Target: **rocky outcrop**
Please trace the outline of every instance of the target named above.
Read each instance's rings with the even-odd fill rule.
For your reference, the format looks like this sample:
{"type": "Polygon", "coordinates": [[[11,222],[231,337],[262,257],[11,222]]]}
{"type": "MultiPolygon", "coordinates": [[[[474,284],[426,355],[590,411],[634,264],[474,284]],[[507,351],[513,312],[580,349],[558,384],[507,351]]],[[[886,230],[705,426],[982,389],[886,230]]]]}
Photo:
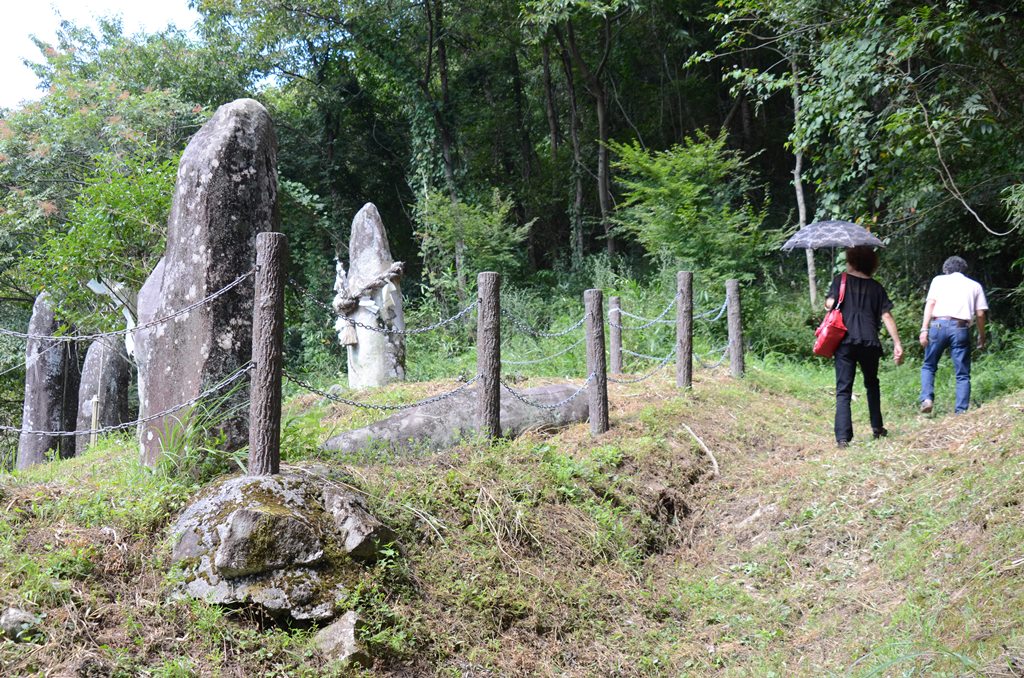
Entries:
{"type": "MultiPolygon", "coordinates": [[[[23,470],[43,462],[53,453],[64,459],[75,454],[75,436],[58,436],[27,432],[30,431],[74,431],[76,423],[77,403],[80,376],[77,345],[73,342],[65,342],[41,338],[29,338],[26,347],[26,371],[21,434],[19,440],[16,468],[23,470]]],[[[28,330],[29,335],[50,337],[56,334],[59,327],[46,292],[39,294],[34,304],[28,330]]]]}
{"type": "Polygon", "coordinates": [[[341,262],[337,262],[334,307],[339,316],[335,326],[341,343],[347,347],[347,370],[349,387],[355,389],[380,386],[405,379],[405,339],[401,333],[405,327],[400,279],[403,265],[392,259],[386,232],[376,205],[368,202],[357,214],[352,223],[349,247],[350,267],[347,276],[341,262]],[[378,327],[391,332],[376,332],[365,327],[378,327]]]}
{"type": "MultiPolygon", "coordinates": [[[[321,446],[326,450],[353,452],[370,449],[389,449],[395,451],[443,449],[474,433],[477,395],[470,389],[444,400],[401,412],[364,428],[345,432],[329,439],[321,446]]],[[[503,389],[501,393],[500,419],[503,435],[515,437],[529,430],[553,431],[588,419],[589,409],[586,393],[582,393],[569,402],[553,410],[534,407],[519,400],[503,389]]],[[[531,401],[553,406],[571,396],[578,388],[570,385],[550,385],[522,390],[523,397],[531,401]]]]}
{"type": "MultiPolygon", "coordinates": [[[[163,259],[144,286],[139,299],[140,326],[147,319],[165,317],[215,293],[252,269],[255,258],[255,238],[258,232],[276,229],[277,216],[276,140],[269,115],[262,105],[252,99],[241,99],[220,107],[190,142],[181,159],[168,227],[167,247],[163,259]]],[[[216,299],[160,325],[134,332],[140,365],[140,414],[143,418],[186,403],[248,362],[251,356],[253,285],[249,280],[216,299]]],[[[177,426],[186,414],[179,412],[143,425],[141,439],[143,461],[152,466],[160,458],[166,427],[177,426]]],[[[219,424],[227,449],[237,449],[247,443],[247,424],[241,416],[219,424]]],[[[248,399],[245,385],[237,389],[227,406],[240,406],[248,399]]]]}
{"type": "Polygon", "coordinates": [[[337,602],[345,595],[346,587],[358,578],[361,566],[357,560],[373,560],[382,546],[394,540],[394,533],[372,516],[361,497],[346,486],[344,477],[323,467],[270,476],[248,476],[232,478],[209,487],[181,515],[172,528],[173,558],[183,572],[180,593],[220,604],[257,604],[271,614],[298,620],[326,620],[335,616],[337,602]]]}
{"type": "MultiPolygon", "coordinates": [[[[130,421],[128,393],[131,369],[130,363],[121,342],[112,337],[102,337],[91,344],[87,350],[79,386],[76,430],[89,430],[93,423],[93,409],[97,408],[96,421],[97,427],[114,426],[130,421]]],[[[77,436],[76,454],[83,454],[90,441],[90,435],[77,436]]]]}

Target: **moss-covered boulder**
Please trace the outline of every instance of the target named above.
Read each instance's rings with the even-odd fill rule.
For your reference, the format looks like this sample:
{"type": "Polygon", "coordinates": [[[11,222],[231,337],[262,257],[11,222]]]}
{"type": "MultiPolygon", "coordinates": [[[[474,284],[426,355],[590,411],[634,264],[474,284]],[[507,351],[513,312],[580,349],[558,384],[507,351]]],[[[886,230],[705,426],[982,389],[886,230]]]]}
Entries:
{"type": "Polygon", "coordinates": [[[339,474],[323,467],[313,467],[279,475],[229,478],[208,487],[186,508],[172,527],[173,559],[181,573],[180,593],[218,604],[257,604],[271,614],[299,620],[323,620],[336,616],[336,603],[345,595],[346,583],[355,581],[361,567],[358,560],[373,559],[381,546],[393,540],[395,535],[370,513],[366,503],[339,474]]]}

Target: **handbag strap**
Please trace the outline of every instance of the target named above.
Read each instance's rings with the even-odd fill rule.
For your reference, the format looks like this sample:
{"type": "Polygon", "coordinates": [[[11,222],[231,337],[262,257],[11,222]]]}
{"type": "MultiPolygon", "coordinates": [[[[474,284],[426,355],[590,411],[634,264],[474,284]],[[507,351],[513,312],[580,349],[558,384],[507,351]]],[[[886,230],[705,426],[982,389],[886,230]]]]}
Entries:
{"type": "Polygon", "coordinates": [[[841,275],[841,281],[838,300],[835,306],[836,309],[838,309],[844,298],[847,278],[847,273],[843,272],[841,275]]]}

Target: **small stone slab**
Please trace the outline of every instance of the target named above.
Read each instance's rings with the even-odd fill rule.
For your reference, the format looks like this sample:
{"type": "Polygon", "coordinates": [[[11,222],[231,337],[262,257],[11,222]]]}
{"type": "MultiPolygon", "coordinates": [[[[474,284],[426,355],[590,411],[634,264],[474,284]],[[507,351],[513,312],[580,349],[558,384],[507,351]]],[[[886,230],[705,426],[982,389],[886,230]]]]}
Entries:
{"type": "Polygon", "coordinates": [[[349,611],[338,620],[319,631],[314,638],[314,642],[323,655],[330,659],[364,667],[368,667],[372,664],[372,660],[358,639],[357,634],[363,625],[363,621],[355,611],[349,611]]]}
{"type": "Polygon", "coordinates": [[[369,560],[377,557],[380,547],[395,540],[396,534],[370,514],[362,498],[355,493],[331,486],[326,486],[323,492],[324,507],[333,520],[333,524],[338,532],[345,551],[353,557],[369,560]]]}
{"type": "Polygon", "coordinates": [[[16,642],[31,639],[37,635],[37,629],[40,619],[35,615],[19,608],[9,607],[0,616],[0,637],[5,637],[16,642]]]}

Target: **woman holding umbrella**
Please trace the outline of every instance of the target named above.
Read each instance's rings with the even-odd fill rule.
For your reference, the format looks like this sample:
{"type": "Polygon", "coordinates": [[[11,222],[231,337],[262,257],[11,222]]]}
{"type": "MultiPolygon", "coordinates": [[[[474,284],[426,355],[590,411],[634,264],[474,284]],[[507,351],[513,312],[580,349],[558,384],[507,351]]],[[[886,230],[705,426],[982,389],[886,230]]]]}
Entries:
{"type": "Polygon", "coordinates": [[[853,438],[851,400],[856,368],[859,365],[866,393],[870,420],[874,438],[886,436],[881,409],[878,370],[882,347],[879,337],[880,324],[884,323],[894,343],[893,357],[897,366],[902,362],[903,350],[891,310],[893,306],[883,286],[872,278],[879,264],[878,255],[871,246],[857,246],[846,249],[846,271],[834,279],[826,300],[826,309],[831,310],[842,295],[840,307],[848,331],[834,354],[836,382],[835,438],[839,447],[847,447],[853,438]]]}
{"type": "Polygon", "coordinates": [[[893,358],[898,366],[902,361],[903,350],[891,311],[893,305],[883,287],[872,277],[879,263],[874,247],[883,247],[884,243],[860,225],[848,221],[829,220],[812,223],[802,228],[782,246],[783,250],[846,247],[847,269],[833,280],[826,302],[826,309],[830,310],[838,303],[848,330],[834,354],[836,382],[835,438],[839,447],[847,447],[853,438],[851,400],[856,368],[859,364],[867,396],[869,415],[874,438],[886,436],[881,410],[878,368],[882,347],[879,337],[880,324],[884,323],[894,343],[893,358]]]}

